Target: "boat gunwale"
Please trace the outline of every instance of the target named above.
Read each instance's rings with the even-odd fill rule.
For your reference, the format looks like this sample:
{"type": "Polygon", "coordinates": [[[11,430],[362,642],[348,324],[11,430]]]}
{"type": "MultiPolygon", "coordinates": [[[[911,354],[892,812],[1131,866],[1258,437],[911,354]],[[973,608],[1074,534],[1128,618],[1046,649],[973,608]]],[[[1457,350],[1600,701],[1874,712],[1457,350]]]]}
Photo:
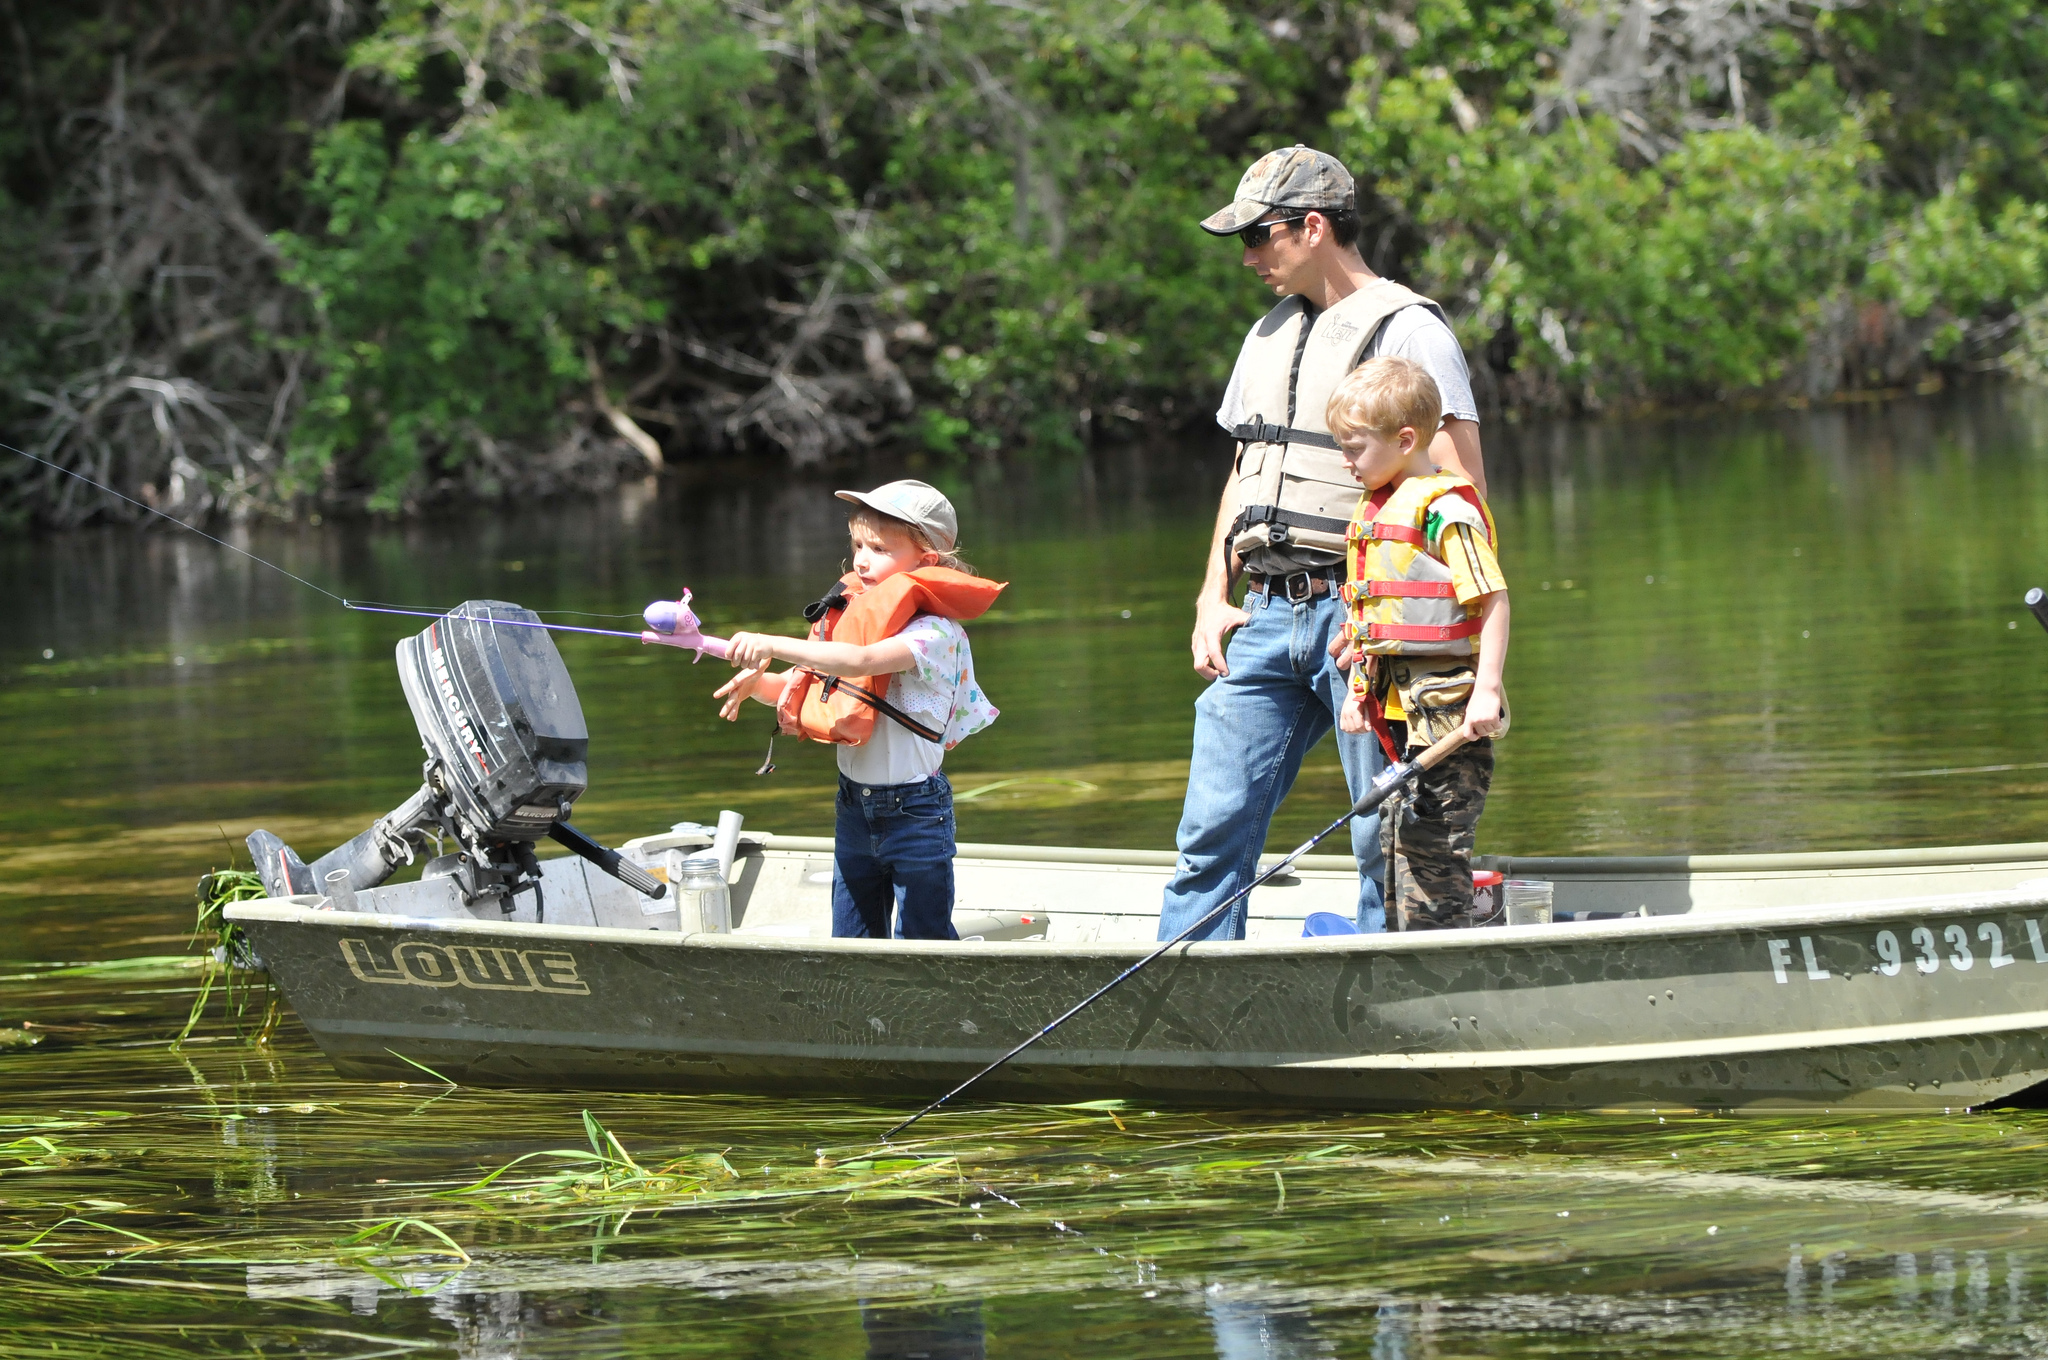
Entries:
{"type": "MultiPolygon", "coordinates": [[[[1510,876],[1525,874],[1586,878],[1791,873],[1837,870],[1964,867],[2048,860],[2048,841],[1911,848],[1656,856],[1533,856],[1480,854],[1475,859],[1510,876]]],[[[956,845],[956,860],[982,864],[1007,862],[1169,868],[1178,861],[1176,851],[1097,847],[1039,846],[962,842],[956,845]]],[[[833,838],[745,832],[740,854],[750,850],[831,854],[833,838]]],[[[1300,869],[1356,873],[1356,862],[1350,855],[1308,855],[1295,862],[1300,869]]],[[[626,842],[629,847],[668,848],[654,843],[710,842],[701,833],[661,833],[626,842]]],[[[1284,856],[1262,855],[1262,867],[1278,862],[1284,856]]]]}
{"type": "MultiPolygon", "coordinates": [[[[1893,917],[1911,912],[1927,916],[1968,915],[1994,909],[2048,908],[2048,887],[2026,892],[2013,889],[1879,899],[1850,903],[1685,913],[1462,930],[1360,934],[1283,940],[1194,942],[1181,946],[1184,956],[1210,958],[1312,957],[1330,954],[1426,952],[1510,945],[1568,944],[1633,939],[1675,939],[1737,932],[1825,928],[1893,917]]],[[[891,956],[935,954],[957,957],[965,945],[976,954],[1034,957],[1137,959],[1157,948],[1156,941],[1103,942],[885,940],[733,933],[686,932],[334,911],[287,899],[268,898],[229,904],[224,913],[228,921],[320,925],[395,931],[478,935],[679,948],[738,948],[798,953],[810,951],[891,956]]]]}

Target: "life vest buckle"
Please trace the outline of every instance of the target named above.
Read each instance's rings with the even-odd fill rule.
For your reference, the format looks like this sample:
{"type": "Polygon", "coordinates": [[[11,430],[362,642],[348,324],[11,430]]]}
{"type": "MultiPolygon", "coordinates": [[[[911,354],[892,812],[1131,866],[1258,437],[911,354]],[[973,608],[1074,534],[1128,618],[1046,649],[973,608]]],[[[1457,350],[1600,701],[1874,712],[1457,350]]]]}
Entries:
{"type": "Polygon", "coordinates": [[[1277,521],[1269,523],[1267,527],[1267,536],[1268,544],[1276,548],[1284,548],[1290,544],[1290,532],[1287,525],[1277,521]]]}
{"type": "Polygon", "coordinates": [[[1287,427],[1268,423],[1262,413],[1254,416],[1250,422],[1242,423],[1231,432],[1242,444],[1265,443],[1285,443],[1290,432],[1287,427]]]}

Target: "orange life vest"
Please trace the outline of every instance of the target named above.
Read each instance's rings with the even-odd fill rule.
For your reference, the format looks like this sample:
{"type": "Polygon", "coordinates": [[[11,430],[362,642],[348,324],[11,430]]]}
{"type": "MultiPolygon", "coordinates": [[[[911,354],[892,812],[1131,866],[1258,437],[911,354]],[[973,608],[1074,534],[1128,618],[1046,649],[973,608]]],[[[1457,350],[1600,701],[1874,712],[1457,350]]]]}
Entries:
{"type": "MultiPolygon", "coordinates": [[[[809,640],[842,642],[858,646],[872,645],[900,633],[917,615],[928,614],[964,621],[983,615],[1007,585],[934,565],[901,572],[867,589],[852,572],[841,578],[846,601],[843,609],[826,608],[812,624],[809,640]]],[[[858,746],[871,740],[878,711],[850,688],[854,686],[875,699],[882,699],[892,676],[854,677],[821,677],[809,670],[793,670],[776,710],[780,731],[820,742],[858,746]]]]}

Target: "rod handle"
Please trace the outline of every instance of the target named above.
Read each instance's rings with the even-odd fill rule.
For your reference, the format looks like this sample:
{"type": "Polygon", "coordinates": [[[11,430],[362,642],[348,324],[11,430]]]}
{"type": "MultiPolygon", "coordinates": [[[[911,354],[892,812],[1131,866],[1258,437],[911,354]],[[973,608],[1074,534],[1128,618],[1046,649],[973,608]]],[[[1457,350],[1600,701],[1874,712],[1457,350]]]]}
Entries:
{"type": "MultiPolygon", "coordinates": [[[[1388,767],[1369,787],[1353,806],[1347,817],[1362,817],[1374,811],[1414,777],[1435,766],[1468,741],[1462,726],[1413,758],[1388,767]]],[[[1309,847],[1304,846],[1297,856],[1309,847]]]]}
{"type": "Polygon", "coordinates": [[[2039,587],[2028,589],[2023,602],[2044,628],[2048,630],[2048,593],[2039,587]]]}
{"type": "Polygon", "coordinates": [[[649,898],[659,900],[666,895],[668,886],[616,851],[604,846],[566,821],[557,821],[549,830],[550,837],[620,881],[649,898]]]}

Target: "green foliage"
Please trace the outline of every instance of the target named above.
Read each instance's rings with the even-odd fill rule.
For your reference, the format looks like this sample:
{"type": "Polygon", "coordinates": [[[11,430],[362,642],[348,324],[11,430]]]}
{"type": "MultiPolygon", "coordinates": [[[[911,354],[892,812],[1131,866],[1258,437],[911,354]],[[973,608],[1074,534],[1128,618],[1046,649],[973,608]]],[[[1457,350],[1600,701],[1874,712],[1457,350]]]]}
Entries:
{"type": "Polygon", "coordinates": [[[710,398],[657,414],[684,448],[754,431],[805,457],[892,432],[951,457],[1009,446],[1077,448],[1097,419],[1140,418],[1221,381],[1249,310],[1234,256],[1191,227],[1242,166],[1203,137],[1202,122],[1231,103],[1240,64],[1264,48],[1258,29],[1209,2],[1136,9],[1081,0],[1044,12],[978,6],[911,19],[854,9],[794,9],[750,22],[723,5],[618,2],[572,8],[590,40],[521,7],[493,29],[479,4],[394,4],[352,57],[360,80],[381,80],[437,114],[395,137],[389,119],[340,123],[315,148],[310,192],[327,216],[321,230],[283,237],[290,279],[311,297],[321,323],[312,350],[322,376],[295,437],[291,467],[306,488],[343,462],[374,488],[373,506],[396,508],[427,478],[465,466],[489,481],[493,449],[526,443],[590,399],[631,400],[603,375],[682,361],[710,398]],[[855,410],[814,437],[790,426],[821,417],[744,394],[733,376],[812,381],[811,405],[855,410]],[[836,376],[855,364],[915,383],[884,410],[836,376]],[[830,58],[804,70],[777,59],[797,40],[830,58]],[[774,317],[802,312],[814,334],[776,335],[774,317]],[[457,50],[476,54],[464,85],[449,58],[457,50]]]}
{"type": "MultiPolygon", "coordinates": [[[[605,94],[591,65],[529,33],[532,48],[506,54],[508,68],[531,73],[492,107],[472,106],[451,128],[415,127],[393,143],[386,126],[370,119],[340,123],[314,149],[311,194],[327,211],[323,230],[284,238],[289,277],[308,293],[321,320],[315,352],[323,377],[295,439],[291,465],[308,482],[341,456],[359,451],[378,508],[390,508],[437,452],[455,458],[542,431],[589,381],[588,346],[662,321],[672,297],[759,253],[771,213],[785,249],[820,245],[787,181],[769,193],[779,116],[748,117],[745,101],[763,82],[766,66],[746,33],[717,6],[632,5],[632,36],[649,51],[630,105],[605,94]],[[768,139],[749,148],[736,137],[742,127],[768,139]]],[[[458,31],[482,22],[474,6],[393,5],[383,28],[355,51],[358,71],[386,77],[411,97],[427,98],[435,27],[452,14],[458,31]]],[[[440,38],[489,44],[493,34],[459,31],[440,38]]]]}
{"type": "MultiPolygon", "coordinates": [[[[1845,383],[1898,380],[1900,366],[1950,358],[1976,331],[2003,332],[1998,323],[2047,287],[2043,205],[2008,194],[2021,181],[2001,167],[2003,195],[1966,174],[1921,200],[1890,157],[1945,133],[1959,154],[1985,136],[2015,135],[2038,100],[2009,89],[2005,119],[1959,120],[1958,103],[1910,81],[1912,116],[1886,93],[1846,94],[1828,50],[1778,31],[1752,44],[1753,94],[1775,91],[1756,120],[1660,105],[1654,93],[1639,107],[1600,112],[1556,76],[1543,6],[1516,6],[1505,24],[1488,8],[1424,7],[1419,41],[1395,63],[1369,53],[1355,67],[1349,101],[1336,120],[1342,155],[1378,170],[1378,190],[1423,238],[1418,262],[1425,286],[1452,305],[1469,350],[1508,335],[1517,347],[1508,396],[1525,404],[1699,398],[1773,386],[1824,394],[1845,383]],[[1871,349],[1892,351],[1888,372],[1864,369],[1871,349]],[[1543,50],[1501,42],[1501,33],[1539,35],[1543,50]]],[[[1840,30],[1854,56],[1890,49],[1903,17],[1840,30]]],[[[2040,24],[2025,22],[2000,59],[2029,62],[2040,24]]],[[[1935,31],[1938,6],[1921,6],[1922,38],[1935,31]]],[[[1939,42],[1951,64],[1963,56],[1946,35],[1939,42]]],[[[2048,135],[2048,118],[2024,126],[2048,135]]]]}
{"type": "Polygon", "coordinates": [[[1299,139],[1337,150],[1360,175],[1366,258],[1444,301],[1485,391],[1522,410],[1899,384],[1936,365],[2030,367],[2048,275],[2048,20],[2027,0],[1818,7],[1794,0],[1622,10],[1556,0],[1399,0],[1374,8],[1200,0],[741,5],[723,0],[387,0],[277,28],[247,5],[169,4],[177,58],[150,65],[145,9],[112,0],[104,20],[31,6],[21,95],[0,96],[0,414],[79,462],[133,458],[135,488],[193,484],[162,464],[196,448],[207,494],[179,506],[327,498],[398,512],[438,495],[601,484],[666,459],[737,448],[811,463],[883,440],[912,444],[936,462],[1063,453],[1101,437],[1204,422],[1246,326],[1267,303],[1233,247],[1196,229],[1258,153],[1299,139]],[[166,225],[144,212],[98,240],[82,151],[169,203],[203,205],[166,225]],[[216,396],[173,411],[183,443],[135,453],[162,423],[154,382],[189,374],[216,396]],[[128,85],[131,105],[179,132],[121,140],[95,112],[128,85]],[[128,350],[62,375],[75,335],[117,338],[128,350]],[[274,264],[246,259],[259,223],[281,251],[274,264]],[[205,70],[204,116],[175,83],[205,70]],[[245,293],[184,282],[223,267],[245,293]],[[213,160],[158,156],[184,136],[213,160]],[[246,217],[216,210],[231,183],[246,217]]]}

